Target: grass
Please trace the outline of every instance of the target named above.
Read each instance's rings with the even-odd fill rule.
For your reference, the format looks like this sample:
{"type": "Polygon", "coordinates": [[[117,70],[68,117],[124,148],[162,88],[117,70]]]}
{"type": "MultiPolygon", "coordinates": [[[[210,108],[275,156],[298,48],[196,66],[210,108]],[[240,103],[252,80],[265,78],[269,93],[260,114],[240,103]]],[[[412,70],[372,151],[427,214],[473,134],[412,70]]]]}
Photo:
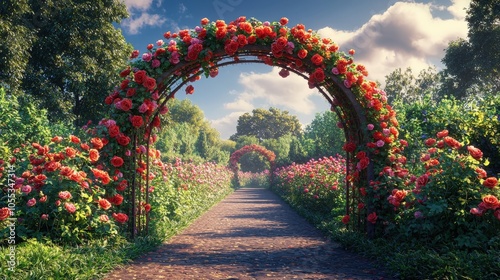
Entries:
{"type": "Polygon", "coordinates": [[[55,280],[62,279],[67,280],[100,279],[117,267],[124,265],[143,254],[156,248],[161,244],[180,232],[205,212],[224,198],[228,193],[214,201],[209,201],[191,208],[191,211],[178,220],[165,224],[161,231],[162,236],[152,236],[144,238],[138,238],[132,242],[121,237],[112,242],[96,240],[76,247],[71,247],[53,243],[49,240],[40,240],[32,239],[16,245],[16,264],[14,272],[9,271],[7,265],[8,255],[8,248],[2,247],[0,251],[0,279],[34,279],[55,280]]]}

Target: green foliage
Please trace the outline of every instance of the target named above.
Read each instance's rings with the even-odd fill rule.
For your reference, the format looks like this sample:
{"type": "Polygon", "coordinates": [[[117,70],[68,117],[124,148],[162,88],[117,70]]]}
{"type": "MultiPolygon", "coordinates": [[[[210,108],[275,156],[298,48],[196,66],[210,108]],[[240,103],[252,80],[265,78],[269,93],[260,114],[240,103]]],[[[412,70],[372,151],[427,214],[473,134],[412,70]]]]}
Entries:
{"type": "Polygon", "coordinates": [[[410,103],[396,103],[394,106],[398,108],[398,119],[401,123],[400,130],[401,138],[407,140],[409,145],[405,151],[408,158],[409,162],[418,162],[420,155],[426,148],[421,140],[427,138],[442,129],[446,129],[461,142],[480,148],[491,163],[486,169],[495,174],[500,172],[500,129],[500,98],[498,95],[479,99],[459,101],[453,97],[445,97],[438,101],[434,101],[429,95],[425,95],[421,100],[410,103]]]}
{"type": "Polygon", "coordinates": [[[6,158],[8,152],[12,152],[15,148],[19,148],[23,144],[38,141],[48,142],[51,135],[50,127],[47,118],[47,110],[38,110],[33,103],[28,103],[23,105],[19,104],[18,99],[14,96],[6,93],[4,89],[0,87],[0,117],[0,146],[3,150],[0,154],[0,158],[6,158]]]}
{"type": "MultiPolygon", "coordinates": [[[[304,139],[305,143],[301,145],[307,152],[308,158],[318,158],[343,153],[342,147],[346,141],[345,138],[344,131],[338,127],[339,119],[335,113],[330,111],[326,111],[320,114],[318,113],[310,124],[305,128],[304,139]]],[[[299,145],[298,149],[300,149],[299,145]]]]}
{"type": "Polygon", "coordinates": [[[211,161],[219,163],[227,163],[233,148],[234,142],[230,141],[223,141],[220,137],[218,131],[211,127],[208,121],[205,120],[203,112],[199,107],[193,104],[187,99],[181,101],[176,99],[170,101],[169,113],[167,119],[167,123],[159,135],[159,140],[156,144],[156,148],[162,152],[163,161],[172,162],[179,158],[186,160],[191,160],[200,163],[206,161],[211,161]]]}
{"type": "Polygon", "coordinates": [[[425,96],[430,96],[431,99],[437,99],[437,95],[439,91],[440,82],[439,81],[440,77],[434,68],[429,68],[421,71],[417,78],[413,74],[411,68],[407,68],[404,72],[399,68],[386,76],[386,84],[384,90],[387,94],[389,102],[392,104],[406,104],[421,100],[425,96]]]}
{"type": "Polygon", "coordinates": [[[132,48],[125,40],[119,29],[113,25],[128,16],[125,5],[117,1],[108,0],[75,2],[69,0],[59,1],[15,1],[7,0],[0,9],[2,23],[0,29],[3,39],[0,48],[0,68],[2,72],[0,81],[8,86],[9,93],[21,96],[21,92],[27,96],[26,103],[32,98],[38,101],[41,108],[50,109],[52,113],[48,116],[53,123],[61,120],[74,121],[81,126],[89,120],[98,121],[106,111],[102,99],[103,94],[112,91],[114,85],[119,82],[118,71],[123,68],[132,48]]]}
{"type": "Polygon", "coordinates": [[[236,141],[240,136],[254,136],[261,141],[265,139],[275,139],[288,134],[295,136],[300,136],[302,132],[301,124],[296,116],[290,115],[288,111],[282,111],[276,108],[270,108],[269,110],[261,109],[253,109],[252,114],[246,113],[238,117],[237,132],[229,138],[236,141]]]}
{"type": "Polygon", "coordinates": [[[447,66],[444,72],[445,81],[444,85],[448,93],[452,94],[458,98],[463,98],[469,95],[475,96],[487,93],[493,94],[500,90],[500,43],[500,26],[498,23],[500,19],[500,0],[472,0],[467,13],[466,19],[468,23],[468,41],[461,38],[451,42],[449,44],[442,62],[447,66]]]}

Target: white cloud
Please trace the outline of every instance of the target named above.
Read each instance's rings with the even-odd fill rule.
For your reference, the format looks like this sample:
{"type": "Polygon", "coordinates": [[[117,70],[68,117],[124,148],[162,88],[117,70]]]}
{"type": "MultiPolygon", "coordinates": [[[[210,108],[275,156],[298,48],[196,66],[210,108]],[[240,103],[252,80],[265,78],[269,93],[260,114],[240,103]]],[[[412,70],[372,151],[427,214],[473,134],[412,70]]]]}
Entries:
{"type": "Polygon", "coordinates": [[[238,99],[250,102],[262,101],[264,106],[279,106],[291,111],[300,112],[308,114],[315,111],[315,104],[309,99],[316,91],[309,88],[307,82],[301,77],[292,73],[287,78],[282,78],[279,74],[280,68],[274,66],[271,71],[266,73],[242,73],[239,78],[239,82],[244,88],[243,92],[239,94],[238,99]]]}
{"type": "Polygon", "coordinates": [[[142,28],[150,26],[161,26],[167,21],[164,17],[158,14],[150,11],[152,10],[156,11],[162,4],[162,0],[122,0],[127,7],[130,17],[122,21],[121,25],[123,26],[128,33],[133,34],[138,34],[142,28]],[[153,6],[154,2],[157,4],[153,6]]]}
{"type": "Polygon", "coordinates": [[[246,112],[250,113],[254,108],[264,108],[275,107],[283,110],[287,110],[294,114],[310,115],[314,114],[317,110],[314,103],[311,98],[319,93],[314,89],[310,89],[306,80],[299,76],[292,73],[285,79],[278,75],[281,68],[273,67],[268,73],[255,73],[253,72],[240,74],[238,81],[244,88],[240,91],[231,91],[229,95],[234,96],[234,102],[224,103],[224,108],[230,112],[224,117],[211,121],[213,127],[217,129],[221,134],[221,138],[227,138],[236,132],[237,121],[239,117],[246,112]]]}
{"type": "Polygon", "coordinates": [[[458,38],[465,38],[467,34],[467,25],[461,12],[463,8],[468,7],[470,0],[453,0],[453,4],[447,9],[454,18],[448,19],[441,19],[432,15],[433,6],[429,4],[398,2],[391,6],[384,13],[375,15],[359,29],[354,31],[346,31],[338,30],[328,27],[322,28],[317,32],[323,37],[332,38],[345,51],[352,48],[356,50],[355,61],[366,65],[369,72],[369,78],[384,83],[386,75],[398,68],[405,69],[410,66],[415,74],[430,66],[440,66],[440,61],[449,42],[458,38]]]}
{"type": "Polygon", "coordinates": [[[159,15],[157,14],[150,14],[146,12],[143,12],[139,17],[133,16],[124,20],[121,25],[124,26],[130,34],[138,34],[140,29],[146,26],[161,26],[166,20],[159,15]]]}
{"type": "Polygon", "coordinates": [[[453,4],[449,7],[446,9],[457,19],[465,19],[466,14],[466,10],[469,8],[471,0],[451,0],[453,4]]]}
{"type": "Polygon", "coordinates": [[[240,116],[246,112],[244,111],[235,111],[237,112],[232,112],[225,116],[221,118],[215,120],[211,120],[210,122],[212,127],[214,127],[220,134],[222,139],[229,139],[229,137],[235,133],[236,133],[237,121],[239,117],[240,116]]]}
{"type": "Polygon", "coordinates": [[[129,11],[129,12],[135,9],[143,11],[145,11],[149,9],[151,7],[153,0],[124,0],[123,2],[127,7],[129,11]]]}
{"type": "Polygon", "coordinates": [[[227,103],[224,104],[224,108],[230,110],[237,110],[250,111],[254,109],[254,106],[247,100],[241,97],[238,98],[238,99],[233,102],[227,103]]]}

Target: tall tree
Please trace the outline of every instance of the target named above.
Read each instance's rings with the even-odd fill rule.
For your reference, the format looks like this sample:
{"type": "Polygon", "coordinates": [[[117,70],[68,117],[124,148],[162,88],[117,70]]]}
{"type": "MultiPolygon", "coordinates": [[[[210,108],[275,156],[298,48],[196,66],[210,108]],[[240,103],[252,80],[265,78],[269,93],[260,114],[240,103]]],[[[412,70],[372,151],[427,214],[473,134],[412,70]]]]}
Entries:
{"type": "Polygon", "coordinates": [[[276,108],[270,108],[269,110],[261,109],[253,109],[252,114],[246,113],[239,117],[238,121],[236,134],[232,135],[230,139],[235,141],[242,136],[254,136],[261,141],[265,139],[276,139],[282,136],[289,134],[293,136],[298,136],[302,134],[302,127],[297,117],[293,115],[290,115],[288,111],[282,111],[276,108]]]}
{"type": "Polygon", "coordinates": [[[472,0],[468,9],[466,19],[468,23],[468,41],[462,38],[451,42],[446,50],[445,56],[442,60],[446,67],[444,71],[445,83],[446,90],[451,93],[460,98],[464,98],[469,94],[474,94],[486,92],[497,93],[500,89],[500,0],[472,0]]]}
{"type": "Polygon", "coordinates": [[[334,155],[338,153],[342,153],[342,147],[346,141],[345,139],[344,130],[337,128],[338,118],[334,112],[326,111],[316,115],[312,122],[306,127],[304,137],[306,139],[311,139],[314,144],[314,150],[309,152],[310,157],[318,157],[334,155]]]}
{"type": "Polygon", "coordinates": [[[1,78],[11,92],[23,92],[35,98],[43,108],[50,109],[50,120],[71,119],[81,125],[88,120],[98,120],[105,112],[103,98],[119,81],[118,73],[125,65],[132,48],[125,40],[120,30],[114,27],[114,23],[118,23],[128,16],[126,7],[121,0],[48,0],[44,1],[28,0],[5,0],[0,9],[2,24],[1,33],[7,33],[9,38],[14,38],[14,44],[8,41],[2,41],[0,48],[0,67],[4,69],[1,78]]]}
{"type": "Polygon", "coordinates": [[[435,68],[430,67],[422,70],[417,77],[414,76],[411,68],[407,68],[404,73],[400,67],[386,76],[385,86],[384,90],[387,94],[390,103],[398,103],[402,104],[414,102],[422,99],[424,95],[428,94],[434,98],[436,98],[440,88],[440,76],[435,68]]]}

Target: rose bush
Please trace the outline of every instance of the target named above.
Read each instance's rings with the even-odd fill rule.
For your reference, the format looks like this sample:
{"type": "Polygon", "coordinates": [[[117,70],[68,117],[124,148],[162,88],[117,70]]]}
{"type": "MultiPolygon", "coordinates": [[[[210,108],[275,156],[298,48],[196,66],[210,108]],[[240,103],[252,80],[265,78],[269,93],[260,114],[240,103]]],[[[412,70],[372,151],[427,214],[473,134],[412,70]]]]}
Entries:
{"type": "Polygon", "coordinates": [[[337,217],[345,214],[345,206],[346,201],[345,194],[345,179],[346,163],[344,158],[338,155],[334,157],[325,157],[318,159],[313,159],[304,164],[293,164],[286,167],[278,168],[275,172],[275,181],[271,188],[284,197],[287,201],[293,205],[298,205],[311,211],[321,214],[329,214],[334,211],[337,217]]]}

